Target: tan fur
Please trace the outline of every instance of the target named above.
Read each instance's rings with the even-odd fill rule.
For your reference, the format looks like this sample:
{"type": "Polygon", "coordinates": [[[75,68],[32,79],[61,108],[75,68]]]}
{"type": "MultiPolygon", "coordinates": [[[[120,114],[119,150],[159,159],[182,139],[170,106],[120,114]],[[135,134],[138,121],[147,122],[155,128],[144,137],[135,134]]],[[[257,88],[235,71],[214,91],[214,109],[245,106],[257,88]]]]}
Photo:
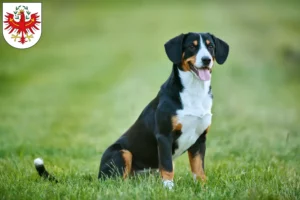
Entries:
{"type": "Polygon", "coordinates": [[[188,152],[189,160],[192,173],[194,173],[196,175],[196,179],[199,180],[206,181],[206,177],[204,171],[204,169],[202,167],[202,161],[200,153],[197,154],[193,156],[192,153],[188,152]]]}
{"type": "Polygon", "coordinates": [[[178,119],[177,116],[173,116],[171,120],[172,122],[172,126],[173,130],[172,128],[173,131],[179,130],[179,132],[182,128],[182,124],[180,123],[178,123],[178,119]]]}
{"type": "Polygon", "coordinates": [[[132,168],[132,153],[130,151],[126,150],[121,150],[123,159],[125,164],[125,168],[124,170],[123,177],[124,179],[128,177],[131,172],[132,168]]]}
{"type": "Polygon", "coordinates": [[[212,125],[209,125],[206,130],[206,134],[207,134],[211,126],[212,125]]]}
{"type": "Polygon", "coordinates": [[[184,54],[183,52],[182,61],[182,67],[184,71],[189,71],[191,70],[189,65],[188,63],[190,62],[194,65],[196,61],[196,55],[192,56],[193,57],[187,58],[188,59],[184,60],[184,54]]]}
{"type": "Polygon", "coordinates": [[[167,171],[162,168],[160,169],[160,173],[161,175],[163,180],[169,180],[173,181],[174,175],[174,171],[170,172],[167,171]]]}

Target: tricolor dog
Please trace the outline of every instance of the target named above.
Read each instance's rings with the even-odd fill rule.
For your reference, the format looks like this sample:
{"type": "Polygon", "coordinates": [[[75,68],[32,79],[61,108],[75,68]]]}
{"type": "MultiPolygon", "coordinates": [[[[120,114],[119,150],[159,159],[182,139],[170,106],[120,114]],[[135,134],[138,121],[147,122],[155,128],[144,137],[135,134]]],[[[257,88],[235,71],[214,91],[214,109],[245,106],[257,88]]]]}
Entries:
{"type": "MultiPolygon", "coordinates": [[[[167,56],[173,64],[171,73],[169,77],[161,87],[157,95],[144,109],[138,118],[134,123],[117,141],[107,148],[103,155],[101,160],[98,178],[104,179],[116,176],[121,176],[125,178],[139,171],[147,169],[159,169],[163,184],[167,188],[173,188],[174,171],[173,160],[187,151],[189,159],[191,170],[195,179],[204,181],[206,178],[204,171],[204,161],[206,146],[206,136],[212,121],[212,113],[211,113],[213,97],[211,87],[211,79],[213,66],[216,60],[217,64],[222,64],[226,61],[229,51],[229,47],[227,43],[220,39],[209,33],[189,33],[182,34],[170,40],[164,45],[167,56]]],[[[53,179],[45,169],[41,159],[35,159],[35,165],[40,175],[49,178],[53,179]]]]}

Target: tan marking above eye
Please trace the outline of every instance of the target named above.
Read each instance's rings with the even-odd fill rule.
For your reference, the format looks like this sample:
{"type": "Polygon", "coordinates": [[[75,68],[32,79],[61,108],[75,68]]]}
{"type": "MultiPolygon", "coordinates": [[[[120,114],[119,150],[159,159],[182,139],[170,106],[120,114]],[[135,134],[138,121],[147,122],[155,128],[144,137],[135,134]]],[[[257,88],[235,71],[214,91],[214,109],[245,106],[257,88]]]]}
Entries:
{"type": "Polygon", "coordinates": [[[206,44],[209,45],[211,42],[208,40],[206,40],[206,44]]]}
{"type": "Polygon", "coordinates": [[[198,41],[196,40],[194,40],[193,43],[196,47],[198,45],[198,41]]]}

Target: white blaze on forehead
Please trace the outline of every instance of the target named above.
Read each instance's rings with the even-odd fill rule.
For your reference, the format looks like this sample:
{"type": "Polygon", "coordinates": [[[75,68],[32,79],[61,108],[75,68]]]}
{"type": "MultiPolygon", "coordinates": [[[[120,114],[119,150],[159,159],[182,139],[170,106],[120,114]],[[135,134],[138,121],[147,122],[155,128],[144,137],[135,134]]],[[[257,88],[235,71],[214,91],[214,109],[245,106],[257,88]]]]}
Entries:
{"type": "Polygon", "coordinates": [[[201,67],[203,66],[202,59],[203,57],[207,57],[211,59],[211,61],[208,67],[211,68],[212,68],[213,63],[213,59],[211,55],[203,41],[202,36],[201,38],[201,34],[199,34],[200,38],[200,47],[198,52],[197,52],[195,64],[196,67],[201,67]]]}

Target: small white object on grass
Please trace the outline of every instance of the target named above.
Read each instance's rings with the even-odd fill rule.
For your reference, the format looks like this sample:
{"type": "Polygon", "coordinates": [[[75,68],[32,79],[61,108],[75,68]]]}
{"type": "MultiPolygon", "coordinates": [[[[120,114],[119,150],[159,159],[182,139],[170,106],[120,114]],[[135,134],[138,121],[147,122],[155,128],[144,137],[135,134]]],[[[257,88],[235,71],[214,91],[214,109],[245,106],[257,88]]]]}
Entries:
{"type": "Polygon", "coordinates": [[[44,165],[44,163],[42,159],[41,158],[37,158],[34,160],[34,164],[35,166],[39,166],[44,165]]]}
{"type": "Polygon", "coordinates": [[[170,189],[168,190],[172,190],[174,186],[174,182],[170,180],[163,180],[163,183],[164,187],[170,189]]]}

